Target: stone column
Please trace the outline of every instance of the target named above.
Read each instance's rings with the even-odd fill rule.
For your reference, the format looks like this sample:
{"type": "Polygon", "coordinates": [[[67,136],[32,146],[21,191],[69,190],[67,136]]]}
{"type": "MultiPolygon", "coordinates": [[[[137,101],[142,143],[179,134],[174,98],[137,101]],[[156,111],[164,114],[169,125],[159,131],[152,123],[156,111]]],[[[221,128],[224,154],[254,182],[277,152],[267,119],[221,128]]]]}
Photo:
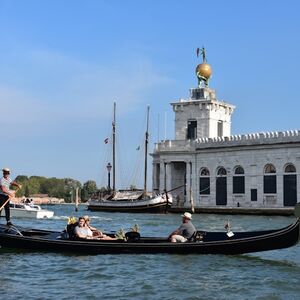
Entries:
{"type": "MultiPolygon", "coordinates": [[[[276,182],[276,199],[277,197],[275,206],[278,207],[284,207],[283,194],[283,172],[279,172],[275,175],[277,175],[276,182]]],[[[282,171],[279,168],[276,170],[282,171]]]]}
{"type": "Polygon", "coordinates": [[[231,168],[226,168],[227,175],[227,206],[235,206],[235,204],[233,200],[233,170],[229,169],[231,168]]]}
{"type": "Polygon", "coordinates": [[[192,187],[192,197],[194,204],[195,207],[199,206],[198,205],[199,200],[198,195],[199,194],[198,187],[198,182],[199,182],[197,170],[196,162],[190,164],[192,164],[191,170],[192,170],[191,178],[193,180],[191,181],[192,187]]]}
{"type": "Polygon", "coordinates": [[[157,177],[161,175],[156,173],[158,173],[157,170],[157,164],[158,163],[154,162],[152,164],[152,191],[156,193],[159,193],[159,186],[157,186],[157,182],[159,182],[157,177]]]}
{"type": "Polygon", "coordinates": [[[190,208],[191,206],[191,187],[192,189],[191,182],[191,164],[188,160],[186,163],[186,197],[185,206],[190,208]]]}
{"type": "Polygon", "coordinates": [[[165,171],[166,173],[165,184],[164,188],[168,191],[172,189],[171,180],[172,179],[171,172],[171,164],[170,162],[166,162],[165,165],[165,171]]]}
{"type": "Polygon", "coordinates": [[[165,167],[165,162],[161,161],[160,163],[160,167],[159,182],[160,182],[159,187],[159,191],[160,193],[164,191],[165,187],[165,179],[166,177],[165,170],[166,172],[165,167]]]}

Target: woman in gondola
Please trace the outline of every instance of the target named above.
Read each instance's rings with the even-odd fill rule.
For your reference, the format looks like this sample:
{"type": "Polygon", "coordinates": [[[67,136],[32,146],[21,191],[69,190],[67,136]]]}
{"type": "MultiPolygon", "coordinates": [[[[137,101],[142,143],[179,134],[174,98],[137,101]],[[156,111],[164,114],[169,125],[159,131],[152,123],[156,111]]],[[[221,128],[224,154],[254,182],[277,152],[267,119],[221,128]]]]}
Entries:
{"type": "Polygon", "coordinates": [[[114,238],[104,234],[104,233],[96,228],[91,226],[90,224],[90,220],[89,216],[85,216],[83,217],[85,221],[85,226],[92,232],[92,236],[97,239],[106,240],[116,240],[116,238],[114,238]]]}

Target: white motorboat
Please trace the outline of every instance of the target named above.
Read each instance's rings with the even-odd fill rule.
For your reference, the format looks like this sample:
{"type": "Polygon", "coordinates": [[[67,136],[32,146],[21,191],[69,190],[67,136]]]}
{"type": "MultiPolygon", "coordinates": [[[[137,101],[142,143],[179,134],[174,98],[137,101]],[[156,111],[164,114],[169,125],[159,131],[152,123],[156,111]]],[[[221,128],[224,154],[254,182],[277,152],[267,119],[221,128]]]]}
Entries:
{"type": "MultiPolygon", "coordinates": [[[[11,202],[10,205],[10,213],[12,218],[17,217],[24,218],[28,218],[45,219],[50,218],[54,216],[54,212],[49,210],[43,209],[38,205],[21,203],[16,204],[11,202]]],[[[1,212],[1,216],[5,216],[4,208],[1,212]]]]}

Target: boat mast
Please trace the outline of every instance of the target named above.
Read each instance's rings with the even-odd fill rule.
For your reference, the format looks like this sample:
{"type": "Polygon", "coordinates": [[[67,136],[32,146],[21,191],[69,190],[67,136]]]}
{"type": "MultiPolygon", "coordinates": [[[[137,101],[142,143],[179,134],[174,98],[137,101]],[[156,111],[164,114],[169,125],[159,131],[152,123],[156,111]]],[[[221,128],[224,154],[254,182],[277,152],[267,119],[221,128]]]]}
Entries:
{"type": "Polygon", "coordinates": [[[148,147],[148,140],[149,136],[148,132],[149,128],[149,111],[150,107],[148,104],[147,109],[147,122],[145,136],[145,158],[144,175],[144,194],[148,193],[147,192],[147,165],[148,147]]]}
{"type": "Polygon", "coordinates": [[[80,188],[76,187],[75,192],[75,211],[77,212],[78,211],[79,199],[79,189],[80,188]]]}
{"type": "Polygon", "coordinates": [[[114,102],[114,106],[113,119],[112,125],[113,143],[113,161],[112,165],[113,169],[112,168],[113,178],[113,187],[112,185],[113,193],[114,193],[116,189],[115,188],[115,151],[116,133],[116,102],[114,102]]]}

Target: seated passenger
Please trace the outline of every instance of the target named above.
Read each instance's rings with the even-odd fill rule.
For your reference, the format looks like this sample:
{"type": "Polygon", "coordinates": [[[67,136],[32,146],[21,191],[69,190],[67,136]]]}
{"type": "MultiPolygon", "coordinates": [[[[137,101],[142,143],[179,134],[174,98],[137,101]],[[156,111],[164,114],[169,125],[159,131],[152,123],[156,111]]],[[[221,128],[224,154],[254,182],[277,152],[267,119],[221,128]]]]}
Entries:
{"type": "Polygon", "coordinates": [[[185,242],[189,240],[192,237],[196,231],[195,227],[194,226],[191,221],[192,217],[192,216],[190,213],[186,212],[182,215],[182,222],[183,222],[180,227],[171,233],[168,238],[172,242],[185,242]]]}
{"type": "Polygon", "coordinates": [[[116,240],[116,238],[111,237],[107,235],[106,235],[99,230],[94,227],[93,228],[90,224],[90,220],[89,216],[85,216],[83,217],[85,221],[85,226],[91,231],[94,238],[104,240],[116,240]]]}
{"type": "Polygon", "coordinates": [[[91,230],[86,226],[85,225],[85,221],[84,217],[79,217],[78,221],[78,225],[75,227],[74,232],[75,236],[79,238],[89,239],[93,239],[93,234],[91,230]]]}

